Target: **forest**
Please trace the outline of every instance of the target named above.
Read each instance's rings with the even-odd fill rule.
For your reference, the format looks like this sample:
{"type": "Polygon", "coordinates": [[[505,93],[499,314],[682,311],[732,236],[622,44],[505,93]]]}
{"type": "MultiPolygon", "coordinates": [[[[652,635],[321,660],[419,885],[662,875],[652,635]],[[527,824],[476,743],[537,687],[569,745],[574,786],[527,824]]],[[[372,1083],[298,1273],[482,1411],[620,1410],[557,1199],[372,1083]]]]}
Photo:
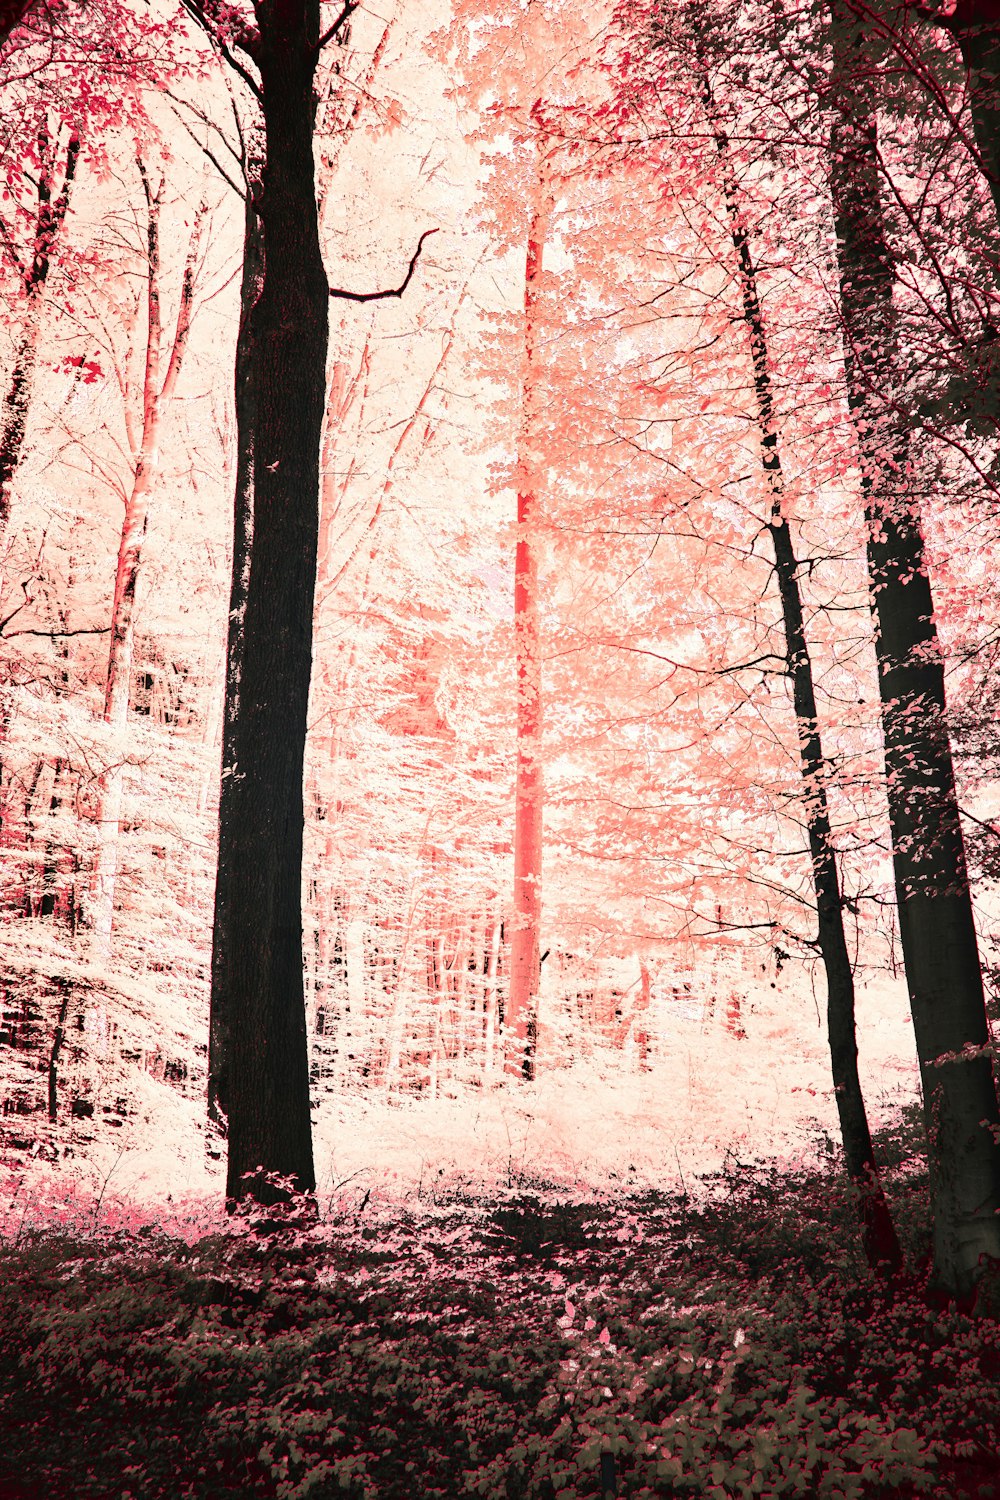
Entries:
{"type": "Polygon", "coordinates": [[[989,0],[518,0],[0,0],[0,1500],[482,1496],[504,1500],[646,1497],[989,1500],[1000,1493],[1000,949],[1000,10],[989,0]]]}

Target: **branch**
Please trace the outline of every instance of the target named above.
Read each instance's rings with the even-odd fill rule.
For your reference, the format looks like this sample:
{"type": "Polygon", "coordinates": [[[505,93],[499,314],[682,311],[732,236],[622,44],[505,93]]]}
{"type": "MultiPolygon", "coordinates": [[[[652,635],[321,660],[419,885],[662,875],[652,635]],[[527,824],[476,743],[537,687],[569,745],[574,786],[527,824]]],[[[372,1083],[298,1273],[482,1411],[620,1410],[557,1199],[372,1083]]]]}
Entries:
{"type": "Polygon", "coordinates": [[[327,30],[318,41],[316,45],[316,51],[318,52],[335,39],[343,26],[360,4],[360,0],[345,0],[342,11],[336,20],[327,30]]]}
{"type": "Polygon", "coordinates": [[[330,297],[362,303],[387,298],[401,298],[410,283],[425,240],[431,235],[439,231],[435,228],[422,233],[410,262],[406,275],[399,287],[364,293],[357,293],[330,287],[329,292],[330,297]]]}
{"type": "Polygon", "coordinates": [[[32,577],[21,581],[20,586],[25,597],[21,603],[0,621],[0,637],[4,634],[6,626],[23,610],[34,602],[34,597],[28,593],[29,584],[34,581],[32,577]]]}
{"type": "Polygon", "coordinates": [[[77,129],[72,129],[68,143],[62,188],[53,209],[53,219],[56,227],[60,227],[66,215],[81,147],[80,135],[77,129]]]}
{"type": "Polygon", "coordinates": [[[0,239],[14,264],[22,283],[26,281],[29,273],[22,260],[7,226],[5,221],[0,216],[0,239]]]}
{"type": "MultiPolygon", "coordinates": [[[[264,102],[261,87],[250,72],[240,61],[218,34],[205,13],[203,0],[181,0],[182,8],[195,22],[204,33],[220,55],[241,78],[259,103],[264,102]]],[[[252,37],[248,34],[238,39],[237,44],[255,63],[255,48],[252,37]]]]}
{"type": "Polygon", "coordinates": [[[110,626],[105,627],[81,628],[69,630],[51,630],[31,629],[27,628],[9,632],[0,631],[4,639],[8,639],[18,636],[28,635],[53,639],[92,634],[106,634],[110,632],[110,626]]]}
{"type": "Polygon", "coordinates": [[[981,819],[972,814],[963,807],[959,807],[960,814],[994,837],[1000,839],[1000,830],[992,823],[981,819]]]}

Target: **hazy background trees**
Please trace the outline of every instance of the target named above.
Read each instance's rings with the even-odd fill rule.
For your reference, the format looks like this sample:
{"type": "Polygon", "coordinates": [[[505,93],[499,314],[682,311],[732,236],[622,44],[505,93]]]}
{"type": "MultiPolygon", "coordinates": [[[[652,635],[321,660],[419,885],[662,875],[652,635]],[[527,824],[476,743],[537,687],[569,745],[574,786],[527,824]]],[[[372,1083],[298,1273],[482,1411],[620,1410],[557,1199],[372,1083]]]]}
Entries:
{"type": "MultiPolygon", "coordinates": [[[[637,1076],[670,1060],[672,1024],[706,1025],[705,1048],[753,1043],[752,1009],[767,997],[811,1018],[819,964],[811,824],[773,540],[774,494],[761,461],[763,373],[825,761],[830,848],[838,864],[847,960],[856,980],[892,973],[900,958],[865,547],[859,410],[846,382],[828,108],[814,109],[826,42],[782,17],[733,18],[712,78],[714,123],[692,74],[665,66],[678,18],[641,6],[610,23],[534,2],[530,13],[480,23],[476,6],[379,19],[358,9],[323,58],[315,132],[318,242],[327,285],[360,293],[398,286],[421,234],[433,227],[405,296],[367,303],[336,300],[314,425],[316,465],[300,486],[318,572],[298,689],[305,768],[278,778],[304,800],[302,862],[285,838],[250,841],[239,794],[223,821],[238,836],[227,859],[255,877],[271,860],[290,912],[302,902],[301,996],[314,1120],[343,1089],[435,1097],[499,1084],[511,1034],[541,1078],[593,1054],[637,1076]],[[515,902],[520,645],[543,711],[520,716],[545,774],[531,844],[533,908],[515,902]],[[746,245],[767,348],[747,337],[747,277],[733,246],[746,245]],[[802,69],[785,72],[763,22],[801,47],[802,69]],[[721,191],[718,132],[725,132],[733,192],[721,191]]],[[[58,233],[4,544],[3,924],[8,1138],[51,1153],[67,1142],[176,1105],[193,1131],[204,1095],[220,755],[237,793],[236,674],[226,672],[234,503],[259,427],[232,399],[241,296],[246,331],[259,268],[247,260],[246,188],[256,180],[253,90],[190,31],[187,46],[144,75],[141,130],[88,121],[58,233]],[[182,324],[189,330],[174,384],[157,380],[158,470],[143,494],[141,567],[132,571],[132,657],[118,649],[118,716],[108,711],[109,627],[131,585],[119,562],[137,475],[139,350],[167,347],[182,324]],[[160,298],[152,317],[149,223],[158,204],[160,298]],[[150,189],[134,166],[138,134],[150,189]]],[[[973,899],[992,910],[990,714],[995,656],[995,452],[989,348],[995,281],[992,197],[972,154],[954,58],[925,25],[926,65],[948,108],[913,115],[925,77],[900,78],[884,41],[867,54],[879,124],[878,193],[895,264],[892,409],[914,425],[908,492],[921,511],[957,745],[958,800],[975,835],[973,899]]],[[[6,151],[22,195],[11,243],[27,245],[37,220],[38,101],[86,74],[83,51],[7,88],[35,102],[6,151]]],[[[28,328],[16,260],[5,262],[6,370],[12,380],[28,328]]],[[[49,138],[68,154],[74,117],[47,105],[49,138]]],[[[272,695],[284,670],[279,649],[242,708],[272,695]]],[[[258,894],[244,901],[244,925],[269,952],[258,894]]],[[[310,1103],[300,1067],[298,1141],[305,1152],[310,1103]]],[[[263,590],[258,628],[279,630],[273,590],[263,590]]]]}

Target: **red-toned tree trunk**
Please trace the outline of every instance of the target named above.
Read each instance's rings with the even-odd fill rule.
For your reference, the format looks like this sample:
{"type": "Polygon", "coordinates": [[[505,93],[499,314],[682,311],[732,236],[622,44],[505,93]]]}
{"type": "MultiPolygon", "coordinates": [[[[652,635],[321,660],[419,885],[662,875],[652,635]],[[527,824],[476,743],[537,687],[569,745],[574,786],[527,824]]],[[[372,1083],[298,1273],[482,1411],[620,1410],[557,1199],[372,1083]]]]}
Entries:
{"type": "Polygon", "coordinates": [[[520,441],[514,603],[517,698],[513,913],[511,926],[509,990],[505,1015],[505,1071],[508,1076],[530,1080],[535,1076],[542,898],[543,830],[542,700],[542,668],[539,613],[537,464],[534,455],[538,418],[538,394],[536,389],[538,280],[541,274],[550,207],[544,164],[540,161],[536,179],[536,194],[527,246],[525,284],[525,372],[523,421],[520,441]]]}
{"type": "Polygon", "coordinates": [[[944,673],[918,503],[909,487],[913,463],[908,419],[890,403],[901,365],[893,297],[895,267],[885,234],[879,190],[878,136],[874,105],[864,97],[864,28],[841,0],[831,8],[833,123],[830,146],[830,178],[835,217],[848,397],[856,421],[867,525],[867,551],[876,639],[895,883],[903,954],[920,1066],[929,1149],[936,1282],[952,1296],[967,1297],[981,1274],[983,1256],[1000,1258],[1000,1119],[947,720],[944,673]]]}
{"type": "MultiPolygon", "coordinates": [[[[147,208],[147,340],[143,379],[141,432],[133,432],[131,419],[126,419],[135,467],[121,528],[111,615],[109,652],[104,701],[104,722],[121,731],[127,722],[134,640],[134,608],[150,497],[160,470],[160,443],[164,416],[175,391],[189,335],[203,209],[197,214],[185,263],[178,314],[165,375],[160,379],[163,359],[160,275],[160,210],[163,181],[154,192],[142,161],[138,164],[147,208]]],[[[102,778],[98,814],[98,850],[91,887],[90,920],[95,956],[110,959],[124,773],[124,764],[120,756],[102,778]]]]}

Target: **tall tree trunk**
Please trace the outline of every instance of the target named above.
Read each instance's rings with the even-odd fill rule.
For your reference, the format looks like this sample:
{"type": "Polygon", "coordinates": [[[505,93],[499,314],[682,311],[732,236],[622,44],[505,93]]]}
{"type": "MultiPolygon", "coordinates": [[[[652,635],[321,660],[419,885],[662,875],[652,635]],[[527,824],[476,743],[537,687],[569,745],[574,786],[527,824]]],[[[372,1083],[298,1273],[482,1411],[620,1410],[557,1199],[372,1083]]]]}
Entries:
{"type": "MultiPolygon", "coordinates": [[[[109,652],[104,701],[104,721],[119,733],[127,725],[134,642],[134,610],[144,537],[147,531],[149,498],[160,471],[160,444],[164,414],[175,392],[189,335],[203,208],[196,217],[185,262],[177,321],[166,371],[161,382],[162,330],[160,275],[160,205],[163,181],[154,193],[141,159],[139,169],[147,206],[147,337],[142,396],[142,429],[137,448],[132,486],[125,507],[118,552],[111,618],[109,652]]],[[[119,757],[102,778],[98,814],[98,850],[91,887],[91,929],[95,957],[110,960],[125,762],[119,757]]]]}
{"type": "Polygon", "coordinates": [[[536,1066],[537,1004],[540,979],[540,929],[542,901],[543,825],[542,719],[542,671],[540,638],[537,524],[537,462],[535,456],[538,394],[535,390],[538,288],[550,210],[544,164],[540,159],[536,179],[536,196],[527,245],[525,284],[525,371],[523,423],[520,442],[514,601],[517,696],[513,913],[511,926],[509,990],[505,1016],[505,1073],[514,1078],[534,1079],[536,1066]]]}
{"type": "Polygon", "coordinates": [[[857,426],[867,528],[867,554],[876,638],[894,872],[903,956],[918,1051],[929,1149],[936,1282],[949,1295],[967,1297],[982,1273],[981,1257],[1000,1257],[1000,1119],[947,721],[944,676],[918,505],[911,493],[910,424],[891,404],[890,394],[900,383],[899,345],[892,299],[895,270],[884,229],[879,187],[875,112],[862,95],[863,31],[856,17],[838,0],[831,7],[833,122],[831,138],[830,175],[836,229],[848,398],[857,426]]]}
{"type": "Polygon", "coordinates": [[[264,283],[263,233],[258,214],[266,146],[262,127],[256,124],[248,131],[244,166],[246,186],[240,315],[235,361],[237,425],[232,559],[223,706],[219,832],[211,968],[208,1073],[208,1116],[224,1132],[228,1125],[231,1040],[230,987],[225,949],[231,933],[231,885],[238,846],[235,821],[239,802],[234,778],[237,766],[236,744],[253,526],[254,439],[252,374],[258,333],[252,316],[264,283]]]}
{"type": "MultiPolygon", "coordinates": [[[[844,907],[829,812],[827,789],[829,770],[823,751],[795,552],[790,531],[763,316],[747,230],[740,216],[727,136],[716,121],[708,80],[703,89],[720,165],[752,362],[763,471],[770,498],[768,530],[773,548],[786,645],[786,669],[792,688],[808,839],[817,909],[817,938],[827,983],[827,1018],[833,1080],[848,1175],[856,1191],[865,1255],[871,1268],[899,1272],[904,1260],[878,1174],[858,1069],[854,978],[843,921],[844,907]]],[[[727,1026],[743,1036],[738,997],[727,1008],[727,1026]]]]}
{"type": "Polygon", "coordinates": [[[230,708],[222,789],[212,1008],[224,1027],[224,1084],[215,1097],[225,1106],[228,1130],[227,1196],[231,1202],[249,1194],[270,1205],[287,1199],[275,1176],[304,1194],[314,1192],[302,942],[303,771],[310,676],[318,528],[319,460],[325,397],[329,290],[319,244],[313,151],[313,81],[319,41],[319,0],[286,0],[256,7],[258,33],[251,45],[259,74],[265,150],[255,204],[257,284],[243,309],[236,392],[238,434],[252,519],[241,520],[251,533],[235,705],[230,708]]]}

